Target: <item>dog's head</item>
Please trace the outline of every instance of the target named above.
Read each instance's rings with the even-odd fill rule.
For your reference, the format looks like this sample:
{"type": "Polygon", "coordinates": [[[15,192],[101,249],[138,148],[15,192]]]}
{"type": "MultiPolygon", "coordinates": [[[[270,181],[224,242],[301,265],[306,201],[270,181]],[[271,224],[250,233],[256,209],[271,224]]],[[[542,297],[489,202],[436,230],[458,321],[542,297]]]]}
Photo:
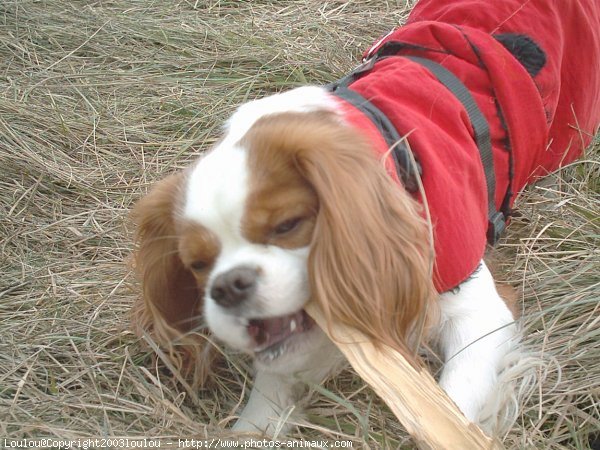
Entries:
{"type": "Polygon", "coordinates": [[[139,244],[135,259],[144,291],[138,317],[165,344],[184,339],[205,323],[215,336],[232,347],[254,355],[259,364],[285,368],[300,360],[306,345],[314,345],[319,330],[302,308],[310,298],[318,302],[330,321],[338,321],[357,328],[373,340],[406,350],[410,335],[425,321],[427,304],[433,293],[430,270],[431,258],[426,227],[417,203],[392,181],[361,134],[344,123],[332,100],[320,88],[306,88],[244,105],[231,119],[223,139],[193,166],[158,183],[136,208],[139,244]]]}

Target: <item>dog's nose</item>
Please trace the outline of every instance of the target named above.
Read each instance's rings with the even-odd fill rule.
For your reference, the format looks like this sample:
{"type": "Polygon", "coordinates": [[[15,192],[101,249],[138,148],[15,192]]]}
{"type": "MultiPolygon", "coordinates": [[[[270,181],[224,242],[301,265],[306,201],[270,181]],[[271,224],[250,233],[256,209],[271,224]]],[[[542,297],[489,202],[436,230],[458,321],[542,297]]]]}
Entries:
{"type": "Polygon", "coordinates": [[[213,282],[210,292],[211,297],[220,305],[227,308],[237,306],[252,296],[255,291],[258,277],[258,270],[254,268],[246,266],[239,266],[217,276],[213,282]]]}

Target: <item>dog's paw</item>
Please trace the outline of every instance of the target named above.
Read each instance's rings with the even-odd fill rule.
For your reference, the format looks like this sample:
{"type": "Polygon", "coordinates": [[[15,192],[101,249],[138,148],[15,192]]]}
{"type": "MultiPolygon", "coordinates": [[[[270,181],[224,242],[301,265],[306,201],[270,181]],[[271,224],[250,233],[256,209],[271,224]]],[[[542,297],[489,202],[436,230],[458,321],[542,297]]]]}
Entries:
{"type": "Polygon", "coordinates": [[[261,434],[265,431],[258,426],[244,418],[239,418],[231,428],[235,433],[256,433],[261,434]]]}
{"type": "Polygon", "coordinates": [[[259,434],[271,438],[287,435],[292,426],[283,417],[278,419],[264,416],[262,417],[246,417],[242,415],[233,426],[232,429],[235,433],[248,433],[259,434]]]}

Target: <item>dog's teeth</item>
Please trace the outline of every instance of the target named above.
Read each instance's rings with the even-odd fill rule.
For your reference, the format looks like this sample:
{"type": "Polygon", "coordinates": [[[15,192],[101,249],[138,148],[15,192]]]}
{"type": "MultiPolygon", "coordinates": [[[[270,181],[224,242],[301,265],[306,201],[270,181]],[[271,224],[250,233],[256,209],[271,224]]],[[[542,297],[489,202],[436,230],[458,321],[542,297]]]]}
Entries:
{"type": "Polygon", "coordinates": [[[290,331],[293,332],[296,330],[297,326],[296,320],[294,319],[292,319],[290,323],[290,331]]]}

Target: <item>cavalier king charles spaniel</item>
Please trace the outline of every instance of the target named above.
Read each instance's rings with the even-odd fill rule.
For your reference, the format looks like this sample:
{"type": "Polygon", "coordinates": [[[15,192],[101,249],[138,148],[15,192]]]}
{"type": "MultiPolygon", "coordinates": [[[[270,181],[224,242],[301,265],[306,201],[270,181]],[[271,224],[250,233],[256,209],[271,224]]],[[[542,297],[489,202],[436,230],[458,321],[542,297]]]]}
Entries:
{"type": "MultiPolygon", "coordinates": [[[[135,261],[144,287],[139,319],[145,328],[152,328],[157,339],[190,352],[200,352],[191,342],[204,323],[219,340],[254,357],[257,372],[250,398],[234,429],[272,432],[281,416],[301,398],[303,383],[319,383],[343,366],[343,356],[302,308],[311,299],[318,301],[328,317],[356,327],[376,342],[386,343],[404,351],[423,334],[429,334],[433,326],[445,364],[439,382],[469,419],[475,421],[494,387],[502,358],[512,348],[515,331],[512,313],[497,292],[494,281],[483,260],[479,270],[457,290],[436,296],[431,279],[431,253],[428,228],[418,203],[391,179],[362,136],[338,118],[337,105],[322,87],[304,87],[242,105],[230,119],[223,139],[194,165],[159,182],[135,209],[140,244],[135,261]]],[[[187,355],[197,366],[200,356],[187,355]]]]}
{"type": "Polygon", "coordinates": [[[143,292],[135,308],[135,323],[168,351],[177,368],[202,381],[210,371],[214,346],[207,332],[226,345],[253,357],[257,373],[249,400],[233,429],[271,433],[287,429],[289,414],[304,395],[304,386],[321,382],[344,367],[344,357],[304,310],[307,301],[317,301],[329,322],[352,326],[376,343],[392,346],[418,365],[417,348],[427,341],[436,346],[443,364],[438,382],[469,420],[480,424],[494,418],[514,397],[498,378],[522,355],[514,315],[483,260],[487,224],[495,221],[495,205],[511,206],[515,195],[542,167],[551,170],[576,158],[584,145],[569,144],[591,139],[599,121],[600,108],[586,92],[599,92],[600,78],[592,76],[600,58],[597,46],[579,57],[570,35],[588,43],[599,28],[576,24],[600,16],[592,2],[551,2],[554,9],[567,9],[561,14],[548,14],[547,2],[506,1],[477,10],[466,1],[423,0],[415,7],[408,24],[383,39],[367,54],[367,63],[353,73],[351,97],[340,98],[331,87],[305,86],[241,105],[227,122],[221,140],[191,166],[160,181],[136,206],[137,242],[135,266],[143,292]],[[381,126],[388,118],[407,142],[404,154],[382,138],[381,126]],[[382,108],[387,118],[365,119],[373,110],[357,111],[360,103],[347,104],[358,91],[382,108]],[[491,185],[483,155],[486,138],[495,163],[496,183],[491,185]],[[519,34],[545,14],[558,24],[532,28],[532,37],[519,34]],[[474,100],[469,100],[446,71],[460,75],[474,100]],[[496,36],[472,27],[490,22],[485,28],[503,33],[496,36]],[[463,15],[462,27],[443,22],[463,15]],[[578,70],[557,71],[557,60],[578,70]],[[393,94],[395,106],[382,97],[393,94]],[[578,129],[569,125],[576,113],[578,129]],[[488,122],[484,128],[477,114],[488,122]]]}

